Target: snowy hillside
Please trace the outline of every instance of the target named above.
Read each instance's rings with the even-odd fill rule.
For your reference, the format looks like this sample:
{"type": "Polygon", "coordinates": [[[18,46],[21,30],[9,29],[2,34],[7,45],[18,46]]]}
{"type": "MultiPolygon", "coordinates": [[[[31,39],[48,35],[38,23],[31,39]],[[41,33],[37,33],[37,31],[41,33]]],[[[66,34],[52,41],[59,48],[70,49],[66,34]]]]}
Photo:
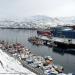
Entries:
{"type": "Polygon", "coordinates": [[[58,18],[65,24],[68,24],[73,25],[71,24],[75,25],[75,17],[60,17],[62,18],[58,18]]]}
{"type": "Polygon", "coordinates": [[[59,25],[74,25],[75,23],[75,17],[63,17],[55,18],[44,16],[36,15],[38,16],[34,16],[21,19],[19,17],[17,20],[13,19],[10,19],[0,20],[0,27],[5,28],[43,28],[47,29],[51,27],[53,27],[59,25]]]}
{"type": "Polygon", "coordinates": [[[12,75],[10,74],[15,75],[15,74],[20,75],[20,74],[25,75],[36,75],[36,74],[23,67],[19,61],[17,60],[16,60],[8,55],[0,49],[0,74],[2,75],[3,74],[12,75]],[[22,74],[22,73],[23,73],[24,74],[22,74]]]}

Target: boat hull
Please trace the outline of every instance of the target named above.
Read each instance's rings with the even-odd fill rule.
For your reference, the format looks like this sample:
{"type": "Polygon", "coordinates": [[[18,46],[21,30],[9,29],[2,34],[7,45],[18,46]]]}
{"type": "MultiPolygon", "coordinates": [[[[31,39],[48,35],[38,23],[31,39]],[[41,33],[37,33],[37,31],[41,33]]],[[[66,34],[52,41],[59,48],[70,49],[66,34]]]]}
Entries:
{"type": "Polygon", "coordinates": [[[75,48],[75,44],[73,44],[69,43],[71,44],[62,42],[54,41],[54,44],[56,44],[56,47],[65,48],[75,48]]]}
{"type": "Polygon", "coordinates": [[[37,34],[45,36],[51,36],[51,32],[49,31],[37,31],[37,34]]]}

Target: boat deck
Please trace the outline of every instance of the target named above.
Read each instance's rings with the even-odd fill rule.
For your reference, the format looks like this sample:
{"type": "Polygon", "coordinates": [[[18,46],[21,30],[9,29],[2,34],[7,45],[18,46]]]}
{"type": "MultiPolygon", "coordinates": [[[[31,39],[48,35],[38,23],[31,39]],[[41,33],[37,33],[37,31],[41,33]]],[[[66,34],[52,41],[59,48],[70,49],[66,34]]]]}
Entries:
{"type": "Polygon", "coordinates": [[[52,41],[55,41],[63,43],[71,44],[75,44],[75,39],[64,38],[56,37],[52,37],[52,41]]]}

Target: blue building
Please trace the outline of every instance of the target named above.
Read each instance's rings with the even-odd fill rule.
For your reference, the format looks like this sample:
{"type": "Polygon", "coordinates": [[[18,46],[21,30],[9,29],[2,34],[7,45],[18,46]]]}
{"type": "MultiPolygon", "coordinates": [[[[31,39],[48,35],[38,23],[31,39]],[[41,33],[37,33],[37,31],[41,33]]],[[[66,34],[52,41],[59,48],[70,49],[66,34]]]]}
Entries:
{"type": "Polygon", "coordinates": [[[68,38],[72,38],[70,39],[75,38],[75,30],[71,29],[73,28],[65,27],[56,27],[58,28],[54,28],[53,31],[53,36],[55,37],[68,38]]]}

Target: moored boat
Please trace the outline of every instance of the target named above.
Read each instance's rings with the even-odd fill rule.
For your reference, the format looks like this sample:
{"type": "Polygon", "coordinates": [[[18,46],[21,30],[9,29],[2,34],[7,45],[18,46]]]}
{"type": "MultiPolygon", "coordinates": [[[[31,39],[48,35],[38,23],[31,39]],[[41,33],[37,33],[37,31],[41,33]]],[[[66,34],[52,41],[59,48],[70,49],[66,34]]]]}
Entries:
{"type": "Polygon", "coordinates": [[[56,27],[55,29],[54,27],[52,40],[54,43],[54,45],[55,43],[57,47],[68,48],[75,48],[75,30],[69,27],[56,27]]]}
{"type": "Polygon", "coordinates": [[[43,40],[39,39],[41,38],[35,37],[32,37],[28,38],[28,41],[32,43],[32,44],[39,45],[43,45],[44,44],[43,40]]]}
{"type": "Polygon", "coordinates": [[[45,36],[51,36],[52,34],[50,30],[37,30],[37,34],[45,36]]]}

